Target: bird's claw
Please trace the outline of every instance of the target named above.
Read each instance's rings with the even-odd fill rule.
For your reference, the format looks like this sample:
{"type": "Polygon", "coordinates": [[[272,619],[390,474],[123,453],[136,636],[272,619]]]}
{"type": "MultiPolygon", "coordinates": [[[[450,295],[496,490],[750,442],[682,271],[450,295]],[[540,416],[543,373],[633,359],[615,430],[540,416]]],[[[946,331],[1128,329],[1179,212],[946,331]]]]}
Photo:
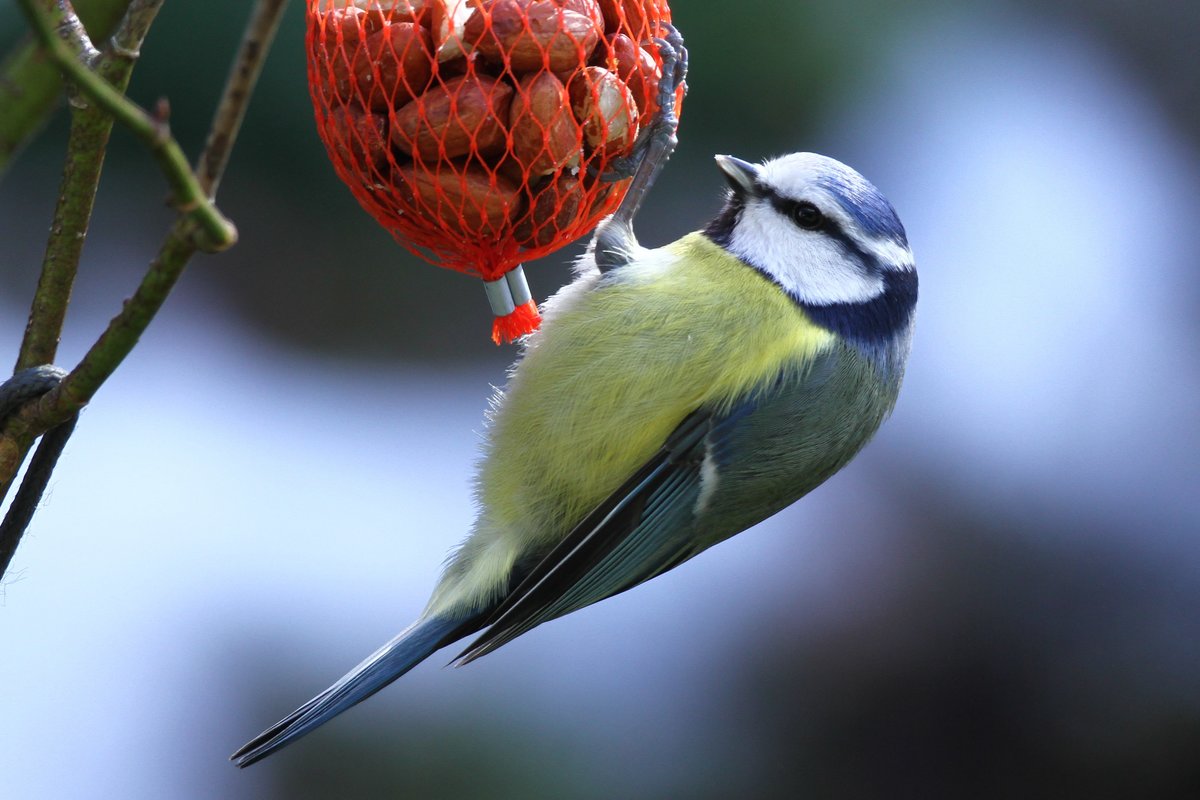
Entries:
{"type": "Polygon", "coordinates": [[[651,122],[642,129],[628,155],[612,159],[604,172],[600,172],[589,166],[589,173],[601,181],[616,182],[631,178],[635,175],[640,164],[656,149],[661,149],[661,153],[655,156],[667,160],[677,144],[676,132],[678,123],[675,106],[679,88],[683,86],[683,95],[687,92],[686,76],[688,65],[688,54],[682,35],[674,25],[661,22],[664,35],[654,39],[660,55],[662,76],[658,85],[656,100],[657,109],[651,122]]]}
{"type": "Polygon", "coordinates": [[[675,27],[664,23],[665,36],[656,39],[662,63],[662,72],[657,95],[658,108],[651,122],[639,136],[630,155],[613,163],[610,170],[600,175],[600,179],[608,181],[632,178],[624,197],[615,212],[598,226],[593,241],[593,251],[597,267],[602,272],[628,263],[638,245],[632,229],[633,219],[647,192],[677,145],[676,132],[678,121],[675,111],[676,96],[681,86],[686,90],[687,52],[681,35],[675,27]]]}

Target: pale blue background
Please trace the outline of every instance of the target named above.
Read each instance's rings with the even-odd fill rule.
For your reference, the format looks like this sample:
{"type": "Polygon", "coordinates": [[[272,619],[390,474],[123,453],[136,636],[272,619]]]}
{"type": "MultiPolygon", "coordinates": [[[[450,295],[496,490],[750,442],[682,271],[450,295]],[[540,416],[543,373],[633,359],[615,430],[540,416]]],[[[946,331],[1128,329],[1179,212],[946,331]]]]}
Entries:
{"type": "MultiPolygon", "coordinates": [[[[677,7],[696,62],[679,148],[638,228],[644,244],[662,244],[699,225],[720,201],[713,151],[754,159],[795,149],[819,150],[858,167],[891,198],[910,232],[922,279],[917,337],[905,389],[893,419],[859,460],[800,504],[653,583],[544,627],[464,670],[442,669],[446,650],[386,692],[264,764],[240,773],[223,759],[247,738],[331,681],[410,621],[472,517],[471,479],[487,397],[513,353],[488,344],[482,294],[471,281],[407,261],[332,179],[312,132],[300,79],[296,5],[223,193],[245,241],[231,254],[198,260],[140,346],[84,415],[0,596],[0,768],[6,797],[798,797],[1187,796],[1200,782],[1200,525],[1197,324],[1200,182],[1195,108],[1178,102],[1196,77],[1138,64],[1106,5],[923,4],[899,18],[886,4],[854,3],[841,13],[775,9],[780,23],[712,30],[712,16],[677,7]],[[292,269],[308,294],[254,282],[261,270],[286,283],[292,269]],[[290,176],[286,158],[304,159],[306,172],[290,176]],[[761,63],[738,52],[776,47],[761,63]]],[[[128,291],[165,227],[161,182],[135,147],[119,138],[59,363],[71,365],[128,291]]],[[[0,184],[0,350],[15,355],[53,198],[61,122],[0,184]]],[[[202,121],[210,105],[168,83],[200,32],[140,84],[143,99],[166,91],[182,118],[202,121]]],[[[542,296],[568,277],[562,254],[530,268],[542,296]]],[[[1146,4],[1147,20],[1180,19],[1175,40],[1197,39],[1182,5],[1146,4]]],[[[162,36],[187,25],[167,4],[162,36]]]]}

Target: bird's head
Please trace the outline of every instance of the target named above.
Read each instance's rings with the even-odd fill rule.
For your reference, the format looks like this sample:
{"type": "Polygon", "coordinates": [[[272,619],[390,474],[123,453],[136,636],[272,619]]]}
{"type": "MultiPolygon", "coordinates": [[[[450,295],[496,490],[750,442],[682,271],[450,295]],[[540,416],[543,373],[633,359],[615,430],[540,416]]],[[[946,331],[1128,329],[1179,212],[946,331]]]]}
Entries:
{"type": "Polygon", "coordinates": [[[890,202],[858,172],[831,158],[811,153],[796,153],[755,165],[727,155],[715,157],[731,185],[724,208],[703,231],[708,237],[775,283],[817,323],[873,354],[903,360],[917,295],[917,274],[905,231],[890,202]]]}

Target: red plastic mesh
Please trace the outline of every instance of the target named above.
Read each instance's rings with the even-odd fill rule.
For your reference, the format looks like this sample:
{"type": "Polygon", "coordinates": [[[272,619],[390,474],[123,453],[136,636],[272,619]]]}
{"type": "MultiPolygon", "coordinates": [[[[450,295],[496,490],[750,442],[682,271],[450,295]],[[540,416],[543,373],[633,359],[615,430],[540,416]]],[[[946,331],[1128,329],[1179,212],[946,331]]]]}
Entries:
{"type": "Polygon", "coordinates": [[[613,159],[628,154],[638,130],[654,113],[661,59],[652,41],[671,16],[666,0],[307,0],[308,73],[318,128],[337,173],[365,208],[406,247],[435,264],[494,280],[519,263],[548,254],[591,230],[623,197],[629,182],[607,183],[592,176],[607,170],[613,159]]]}

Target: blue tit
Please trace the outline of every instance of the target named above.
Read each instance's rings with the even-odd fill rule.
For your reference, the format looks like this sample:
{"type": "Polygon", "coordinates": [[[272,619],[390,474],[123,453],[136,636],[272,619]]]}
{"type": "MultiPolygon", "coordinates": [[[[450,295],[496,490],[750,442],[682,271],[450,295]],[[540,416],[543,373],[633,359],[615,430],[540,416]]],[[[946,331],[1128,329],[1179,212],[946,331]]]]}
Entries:
{"type": "Polygon", "coordinates": [[[481,657],[540,624],[630,589],[783,509],[831,477],[864,446],[894,407],[909,350],[918,279],[904,229],[888,200],[856,171],[830,158],[801,152],[756,165],[725,155],[716,158],[730,185],[724,208],[705,228],[658,249],[643,249],[633,237],[627,205],[600,226],[572,281],[545,304],[543,328],[528,339],[503,393],[495,398],[477,479],[479,512],[470,535],[452,555],[427,605],[417,621],[331,686],[240,749],[232,758],[245,767],[300,737],[394,681],[435,651],[472,634],[479,634],[457,658],[459,664],[481,657]]]}
{"type": "Polygon", "coordinates": [[[245,767],[327,721],[395,680],[436,650],[483,630],[458,658],[465,664],[545,622],[632,588],[787,507],[838,471],[866,444],[895,404],[909,349],[918,280],[904,230],[890,203],[856,171],[820,154],[792,154],[756,166],[728,156],[716,157],[731,186],[724,208],[705,228],[658,249],[645,249],[611,224],[600,229],[573,282],[545,303],[543,328],[529,338],[504,392],[495,399],[477,483],[480,510],[472,532],[454,553],[419,620],[329,688],[252,741],[233,757],[245,767]]]}

